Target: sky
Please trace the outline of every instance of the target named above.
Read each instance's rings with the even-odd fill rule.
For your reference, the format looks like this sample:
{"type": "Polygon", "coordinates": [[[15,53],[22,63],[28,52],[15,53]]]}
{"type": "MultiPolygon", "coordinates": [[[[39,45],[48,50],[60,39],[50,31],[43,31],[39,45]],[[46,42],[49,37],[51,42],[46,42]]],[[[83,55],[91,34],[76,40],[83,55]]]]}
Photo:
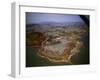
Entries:
{"type": "Polygon", "coordinates": [[[70,14],[62,14],[48,13],[38,13],[30,12],[26,12],[26,24],[34,24],[38,23],[51,22],[62,23],[67,22],[65,23],[70,22],[84,22],[78,15],[70,14]]]}

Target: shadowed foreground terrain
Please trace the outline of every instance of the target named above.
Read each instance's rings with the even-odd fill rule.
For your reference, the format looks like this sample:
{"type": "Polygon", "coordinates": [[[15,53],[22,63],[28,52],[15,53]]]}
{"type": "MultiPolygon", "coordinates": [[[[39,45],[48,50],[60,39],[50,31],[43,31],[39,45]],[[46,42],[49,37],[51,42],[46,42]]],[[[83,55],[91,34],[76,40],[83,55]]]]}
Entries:
{"type": "Polygon", "coordinates": [[[43,66],[49,66],[62,65],[85,64],[89,64],[89,31],[88,26],[82,23],[70,23],[64,24],[56,23],[48,22],[50,23],[35,24],[31,24],[26,26],[26,67],[43,66]]]}

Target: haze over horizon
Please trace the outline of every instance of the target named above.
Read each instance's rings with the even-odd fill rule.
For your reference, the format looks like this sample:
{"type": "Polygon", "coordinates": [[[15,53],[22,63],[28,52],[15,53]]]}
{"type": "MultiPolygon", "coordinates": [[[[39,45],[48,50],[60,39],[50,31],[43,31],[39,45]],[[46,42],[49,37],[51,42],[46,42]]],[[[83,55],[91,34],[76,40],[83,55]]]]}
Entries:
{"type": "Polygon", "coordinates": [[[33,24],[46,23],[44,22],[49,23],[49,22],[56,23],[63,23],[76,22],[84,23],[84,21],[78,16],[80,15],[70,14],[62,14],[48,13],[36,13],[30,12],[26,12],[26,24],[33,24]]]}

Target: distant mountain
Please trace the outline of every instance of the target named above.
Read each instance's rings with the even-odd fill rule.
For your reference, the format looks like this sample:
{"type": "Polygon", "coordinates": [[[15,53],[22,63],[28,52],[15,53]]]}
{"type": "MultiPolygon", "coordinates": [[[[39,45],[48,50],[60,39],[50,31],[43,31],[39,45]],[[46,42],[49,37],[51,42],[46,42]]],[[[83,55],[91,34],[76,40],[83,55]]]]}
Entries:
{"type": "Polygon", "coordinates": [[[43,23],[30,24],[27,25],[27,27],[34,26],[46,26],[53,27],[51,26],[55,27],[56,25],[56,27],[59,26],[57,27],[61,26],[59,27],[67,26],[65,27],[70,26],[76,26],[74,25],[78,26],[82,26],[86,24],[82,22],[41,22],[43,23]]]}
{"type": "Polygon", "coordinates": [[[39,31],[37,32],[43,32],[51,30],[60,29],[64,29],[62,30],[66,29],[69,30],[77,28],[83,28],[87,26],[83,23],[77,22],[72,22],[64,23],[66,22],[61,23],[60,21],[60,23],[56,22],[42,22],[44,23],[32,24],[26,25],[26,31],[37,31],[35,32],[39,31]]]}

